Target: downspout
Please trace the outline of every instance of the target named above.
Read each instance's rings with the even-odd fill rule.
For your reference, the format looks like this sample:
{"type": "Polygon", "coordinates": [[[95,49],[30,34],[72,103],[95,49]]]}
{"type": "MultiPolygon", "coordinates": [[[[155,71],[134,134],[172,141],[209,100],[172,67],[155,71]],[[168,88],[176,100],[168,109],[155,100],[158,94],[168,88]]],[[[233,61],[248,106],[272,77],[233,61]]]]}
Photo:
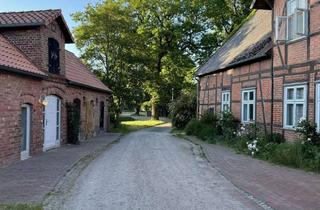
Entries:
{"type": "Polygon", "coordinates": [[[274,115],[273,117],[274,111],[274,55],[273,51],[274,49],[273,45],[274,41],[274,10],[272,6],[272,8],[272,27],[272,43],[271,60],[271,124],[270,128],[271,132],[271,140],[273,140],[273,127],[274,115]]]}

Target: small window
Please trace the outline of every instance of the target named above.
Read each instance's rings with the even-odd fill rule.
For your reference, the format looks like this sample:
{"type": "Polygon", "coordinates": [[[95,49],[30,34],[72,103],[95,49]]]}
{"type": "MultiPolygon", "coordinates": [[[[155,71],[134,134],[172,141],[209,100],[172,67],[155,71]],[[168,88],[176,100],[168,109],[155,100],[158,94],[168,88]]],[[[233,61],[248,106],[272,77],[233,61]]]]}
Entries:
{"type": "Polygon", "coordinates": [[[49,73],[55,74],[59,74],[60,72],[60,53],[59,42],[56,40],[52,38],[49,38],[48,43],[48,47],[49,53],[48,51],[49,59],[48,57],[49,61],[48,63],[49,67],[49,73]]]}
{"type": "Polygon", "coordinates": [[[276,19],[276,26],[275,36],[277,41],[293,40],[307,35],[308,33],[308,4],[306,0],[287,0],[287,16],[278,16],[276,19]]]}
{"type": "Polygon", "coordinates": [[[300,85],[302,86],[295,86],[285,87],[284,92],[285,90],[284,97],[284,127],[287,128],[294,128],[300,120],[305,118],[306,116],[306,104],[307,98],[306,100],[307,89],[305,85],[300,85]]]}
{"type": "Polygon", "coordinates": [[[307,17],[308,12],[307,8],[307,4],[306,0],[288,0],[287,3],[287,39],[290,40],[296,39],[306,35],[307,33],[307,28],[308,24],[307,17]]]}
{"type": "Polygon", "coordinates": [[[230,111],[230,91],[224,91],[223,93],[222,91],[221,102],[221,110],[222,112],[226,111],[230,111]]]}
{"type": "Polygon", "coordinates": [[[255,89],[251,89],[249,90],[243,90],[242,93],[242,102],[241,117],[241,121],[244,123],[252,122],[255,121],[255,110],[256,104],[255,96],[256,98],[255,89]]]}

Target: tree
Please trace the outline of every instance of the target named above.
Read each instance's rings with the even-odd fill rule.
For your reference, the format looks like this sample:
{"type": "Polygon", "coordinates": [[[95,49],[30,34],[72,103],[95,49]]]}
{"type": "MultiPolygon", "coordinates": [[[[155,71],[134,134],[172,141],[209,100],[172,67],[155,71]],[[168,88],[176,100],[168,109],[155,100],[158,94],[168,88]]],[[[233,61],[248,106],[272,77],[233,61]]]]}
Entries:
{"type": "Polygon", "coordinates": [[[247,15],[249,11],[249,1],[243,0],[121,0],[106,0],[95,5],[88,5],[85,11],[74,14],[74,20],[81,24],[74,30],[77,45],[81,50],[82,58],[95,69],[95,71],[105,83],[109,84],[114,92],[114,103],[119,109],[125,105],[139,107],[143,101],[150,97],[152,106],[152,117],[158,119],[158,104],[165,106],[172,100],[172,94],[177,97],[185,90],[194,88],[193,74],[197,65],[203,62],[222,44],[225,39],[247,15]]]}

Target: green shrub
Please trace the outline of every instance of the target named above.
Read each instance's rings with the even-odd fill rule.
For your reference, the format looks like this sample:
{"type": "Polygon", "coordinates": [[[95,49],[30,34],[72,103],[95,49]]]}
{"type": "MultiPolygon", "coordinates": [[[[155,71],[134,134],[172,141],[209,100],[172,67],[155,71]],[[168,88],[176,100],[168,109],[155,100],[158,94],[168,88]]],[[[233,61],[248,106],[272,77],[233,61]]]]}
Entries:
{"type": "Polygon", "coordinates": [[[231,140],[235,135],[236,130],[237,126],[237,123],[234,117],[231,112],[229,112],[225,111],[227,112],[222,112],[220,118],[218,122],[218,126],[217,131],[219,135],[222,135],[226,138],[224,139],[231,140]]]}
{"type": "Polygon", "coordinates": [[[285,142],[285,139],[282,134],[278,133],[272,133],[274,134],[268,133],[266,137],[267,142],[271,143],[280,144],[285,142]]]}
{"type": "Polygon", "coordinates": [[[214,128],[218,127],[217,126],[217,122],[218,124],[219,119],[218,115],[214,113],[211,109],[208,109],[208,110],[204,112],[204,113],[201,117],[200,121],[201,123],[209,125],[213,127],[214,128]]]}
{"type": "Polygon", "coordinates": [[[173,126],[180,129],[185,127],[187,125],[190,120],[196,117],[196,108],[197,110],[196,94],[194,93],[190,93],[188,94],[184,94],[180,96],[177,100],[169,104],[170,116],[172,118],[172,122],[173,126]]]}
{"type": "Polygon", "coordinates": [[[315,123],[312,123],[306,120],[301,120],[298,124],[296,128],[296,132],[299,133],[302,138],[302,142],[303,140],[305,143],[317,146],[320,146],[320,136],[318,132],[317,131],[317,127],[315,123]]]}
{"type": "Polygon", "coordinates": [[[201,124],[198,120],[194,119],[192,119],[187,125],[185,129],[186,134],[189,135],[196,135],[198,132],[199,134],[199,132],[201,128],[201,124]]]}
{"type": "Polygon", "coordinates": [[[303,160],[302,155],[303,157],[302,150],[302,145],[297,143],[292,144],[284,143],[283,144],[279,144],[274,151],[272,156],[271,159],[272,162],[276,163],[293,167],[300,168],[302,164],[303,160]]]}
{"type": "Polygon", "coordinates": [[[193,135],[203,140],[209,140],[214,138],[216,134],[215,130],[209,125],[195,119],[192,119],[187,125],[185,129],[186,134],[189,135],[193,135]]]}

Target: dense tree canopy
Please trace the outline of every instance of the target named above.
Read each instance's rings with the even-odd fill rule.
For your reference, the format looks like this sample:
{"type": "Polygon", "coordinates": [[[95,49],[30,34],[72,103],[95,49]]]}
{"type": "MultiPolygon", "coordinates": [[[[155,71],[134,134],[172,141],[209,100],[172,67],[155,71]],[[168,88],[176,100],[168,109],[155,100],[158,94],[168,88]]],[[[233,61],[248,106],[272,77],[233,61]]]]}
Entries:
{"type": "Polygon", "coordinates": [[[79,12],[73,15],[74,20],[80,23],[74,31],[77,46],[81,49],[82,57],[95,71],[105,83],[109,84],[114,92],[115,107],[129,106],[140,107],[143,101],[151,100],[153,115],[157,119],[157,108],[159,104],[166,106],[172,98],[178,96],[184,91],[189,91],[194,88],[193,74],[197,65],[204,61],[222,44],[225,39],[243,19],[249,12],[250,1],[246,0],[124,0],[106,0],[95,5],[88,5],[84,12],[79,12]]]}

